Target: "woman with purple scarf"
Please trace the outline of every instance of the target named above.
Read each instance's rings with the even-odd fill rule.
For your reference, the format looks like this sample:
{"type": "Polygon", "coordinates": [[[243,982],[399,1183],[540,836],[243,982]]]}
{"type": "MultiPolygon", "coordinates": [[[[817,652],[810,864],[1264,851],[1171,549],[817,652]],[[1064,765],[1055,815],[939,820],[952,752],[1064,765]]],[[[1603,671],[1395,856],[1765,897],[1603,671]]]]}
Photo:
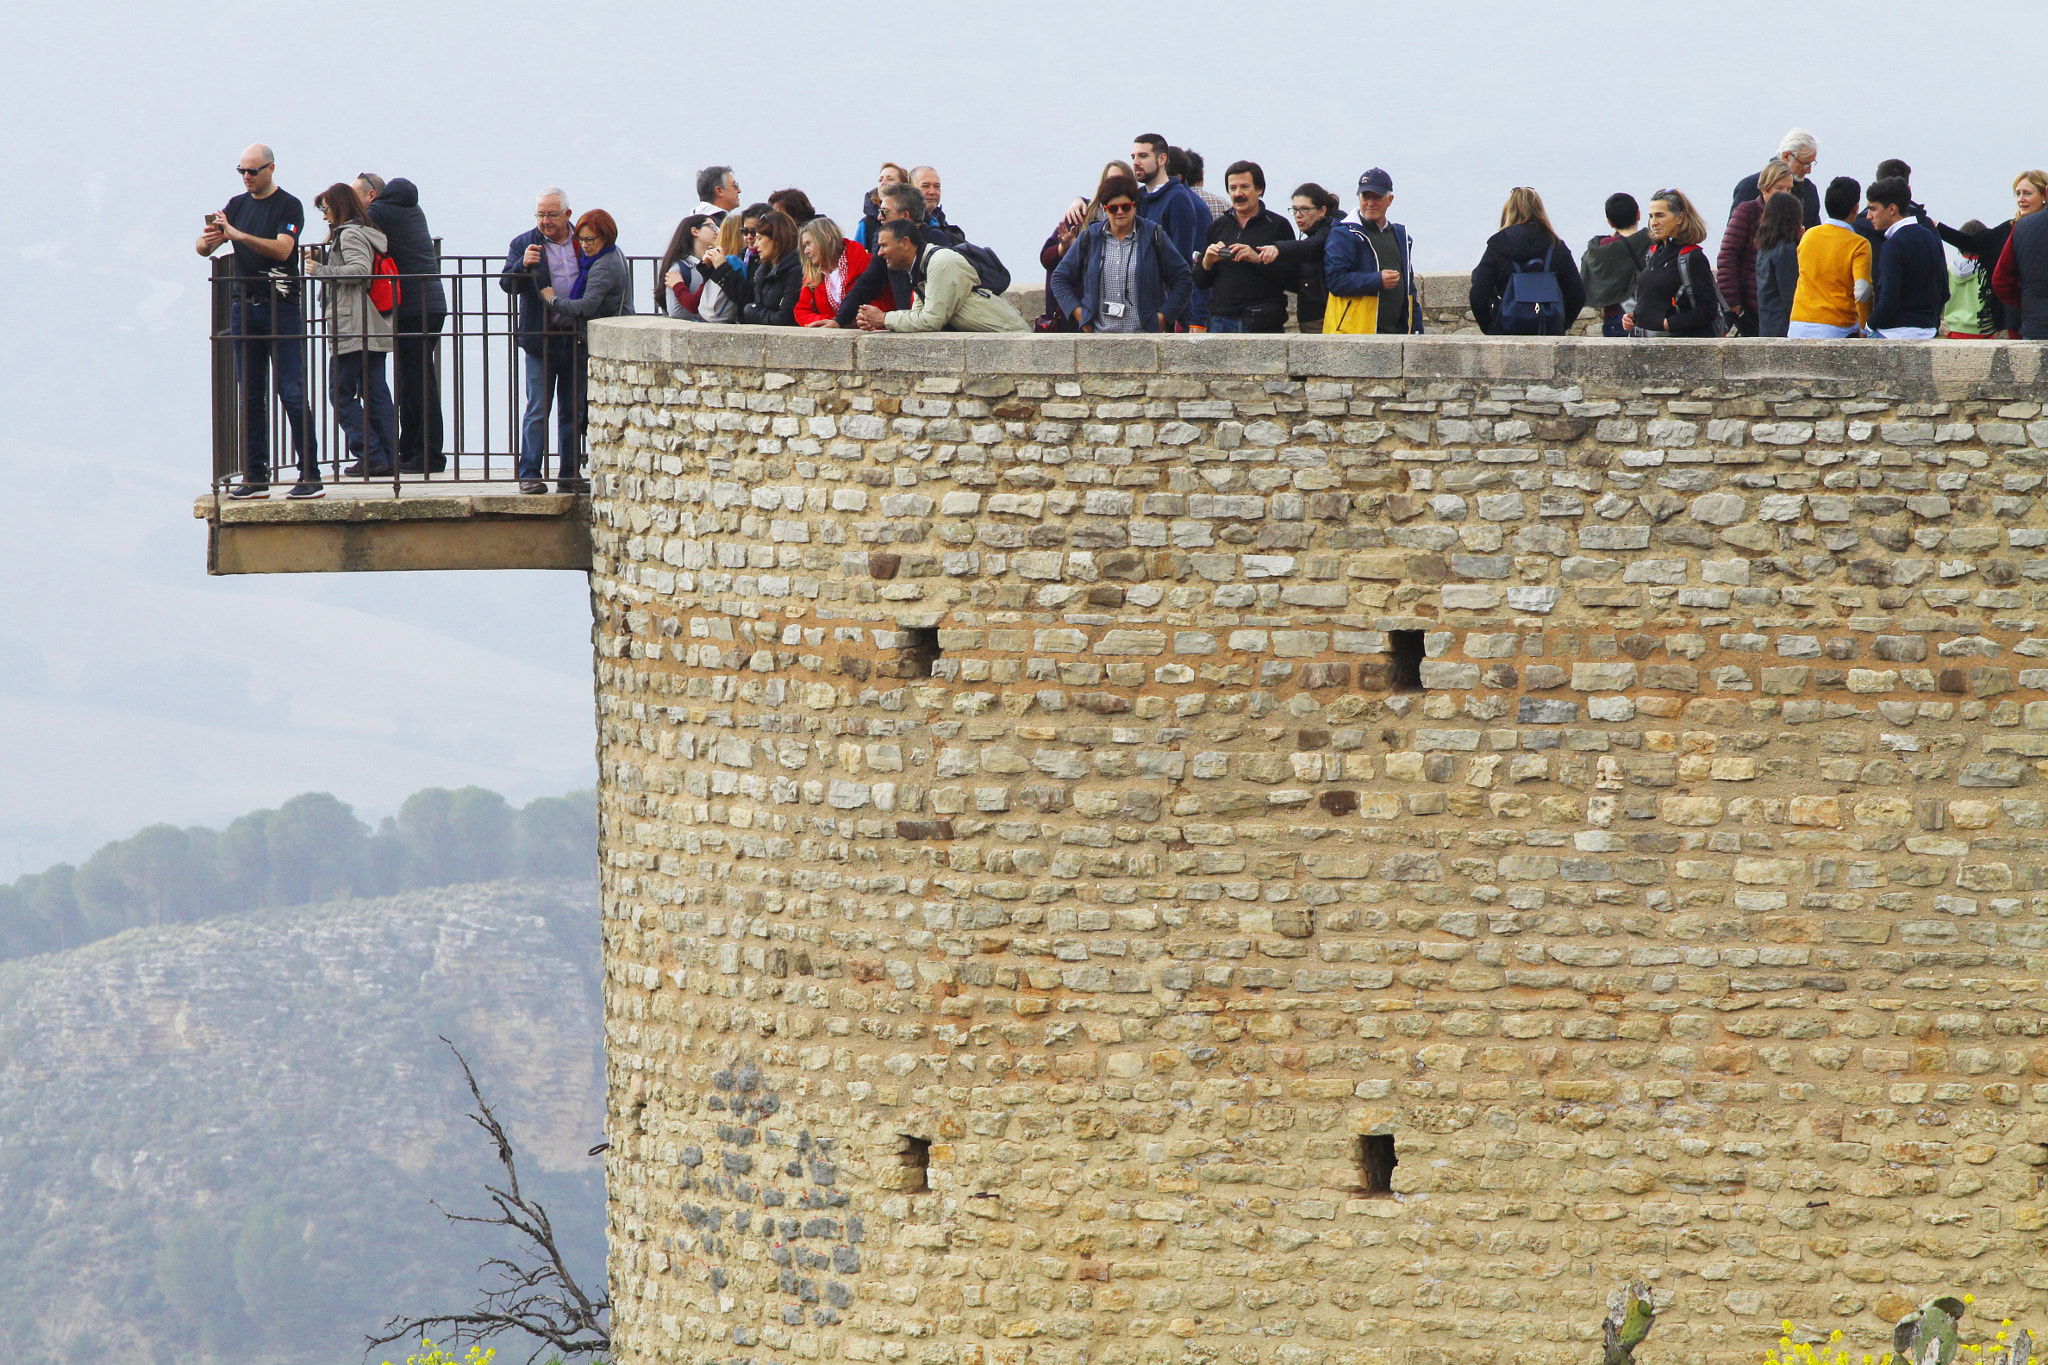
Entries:
{"type": "MultiPolygon", "coordinates": [[[[574,394],[579,448],[587,410],[587,324],[591,319],[618,316],[630,312],[631,265],[616,246],[618,231],[614,218],[602,209],[586,211],[575,224],[578,265],[576,277],[566,294],[551,285],[540,292],[550,310],[575,322],[574,394]]],[[[587,493],[588,483],[580,474],[580,453],[577,464],[570,464],[565,451],[558,492],[587,493]]]]}

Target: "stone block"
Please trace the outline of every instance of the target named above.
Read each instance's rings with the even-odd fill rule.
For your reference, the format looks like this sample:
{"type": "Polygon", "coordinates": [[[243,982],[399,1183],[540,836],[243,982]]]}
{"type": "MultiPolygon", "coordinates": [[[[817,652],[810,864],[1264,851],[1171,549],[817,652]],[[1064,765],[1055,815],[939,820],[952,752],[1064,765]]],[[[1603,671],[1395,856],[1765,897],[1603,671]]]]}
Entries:
{"type": "Polygon", "coordinates": [[[1419,380],[1480,379],[1484,380],[1549,379],[1555,374],[1556,351],[1548,345],[1529,346],[1519,338],[1453,336],[1449,337],[1407,337],[1403,342],[1403,376],[1419,380]]]}
{"type": "Polygon", "coordinates": [[[1082,374],[1156,374],[1160,368],[1157,338],[1151,334],[1119,335],[1074,334],[1071,338],[1075,368],[1082,374]]]}
{"type": "Polygon", "coordinates": [[[1280,375],[1288,373],[1289,338],[1284,334],[1194,334],[1157,337],[1160,371],[1165,374],[1280,375]]]}
{"type": "Polygon", "coordinates": [[[1397,337],[1386,338],[1345,336],[1295,335],[1288,340],[1288,372],[1293,375],[1344,378],[1400,378],[1403,372],[1403,340],[1397,337]]]}
{"type": "Polygon", "coordinates": [[[965,368],[967,334],[947,332],[913,333],[864,332],[858,337],[856,353],[859,369],[876,373],[938,373],[950,376],[960,374],[965,368]]]}
{"type": "Polygon", "coordinates": [[[1030,375],[1071,375],[1077,371],[1077,335],[1062,333],[963,333],[966,372],[973,375],[1015,376],[1030,375]]]}

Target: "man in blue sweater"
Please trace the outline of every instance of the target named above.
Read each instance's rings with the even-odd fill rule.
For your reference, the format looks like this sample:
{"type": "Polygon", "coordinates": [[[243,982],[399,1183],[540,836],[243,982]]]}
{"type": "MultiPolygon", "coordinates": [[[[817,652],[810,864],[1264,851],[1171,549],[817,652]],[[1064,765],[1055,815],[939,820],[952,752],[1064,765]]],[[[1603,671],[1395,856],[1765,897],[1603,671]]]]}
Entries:
{"type": "Polygon", "coordinates": [[[1866,192],[1868,224],[1883,236],[1875,267],[1875,296],[1868,326],[1872,335],[1883,339],[1933,339],[1949,294],[1949,279],[1941,243],[1934,233],[1909,214],[1913,204],[1906,179],[1890,176],[1873,183],[1866,192]]]}

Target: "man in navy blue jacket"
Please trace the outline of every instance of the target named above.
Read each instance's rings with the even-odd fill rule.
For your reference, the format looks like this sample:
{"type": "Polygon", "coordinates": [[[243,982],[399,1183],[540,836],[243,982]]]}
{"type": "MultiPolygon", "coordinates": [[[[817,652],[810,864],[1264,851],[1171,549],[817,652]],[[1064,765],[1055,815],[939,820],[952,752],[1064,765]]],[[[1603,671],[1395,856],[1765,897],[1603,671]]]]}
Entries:
{"type": "Polygon", "coordinates": [[[1866,215],[1872,228],[1884,235],[1875,266],[1875,297],[1868,325],[1871,335],[1888,339],[1933,339],[1949,294],[1949,277],[1939,237],[1910,215],[1912,204],[1909,186],[1903,178],[1890,177],[1873,182],[1866,193],[1866,215]]]}
{"type": "MultiPolygon", "coordinates": [[[[1168,168],[1170,146],[1162,135],[1149,132],[1134,139],[1132,154],[1133,172],[1140,186],[1139,217],[1160,227],[1184,260],[1191,262],[1203,252],[1214,217],[1206,203],[1182,181],[1172,176],[1168,168]]],[[[1207,331],[1210,319],[1207,288],[1196,287],[1184,320],[1191,330],[1207,331]]]]}
{"type": "Polygon", "coordinates": [[[1419,334],[1424,330],[1419,284],[1412,262],[1412,239],[1403,225],[1386,221],[1393,198],[1392,180],[1386,170],[1375,167],[1362,174],[1358,183],[1359,221],[1337,223],[1325,243],[1324,282],[1330,298],[1325,317],[1326,330],[1341,332],[1367,330],[1379,334],[1419,334]],[[1372,326],[1346,325],[1351,314],[1365,299],[1371,299],[1372,326]]]}

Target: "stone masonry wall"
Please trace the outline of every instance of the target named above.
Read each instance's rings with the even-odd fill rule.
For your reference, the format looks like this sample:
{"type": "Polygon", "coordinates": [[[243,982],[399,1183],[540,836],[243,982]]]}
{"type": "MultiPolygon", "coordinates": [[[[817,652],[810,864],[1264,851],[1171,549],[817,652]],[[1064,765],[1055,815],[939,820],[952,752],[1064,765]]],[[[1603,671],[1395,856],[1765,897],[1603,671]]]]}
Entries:
{"type": "Polygon", "coordinates": [[[913,1365],[1423,1365],[1593,1361],[1607,1291],[1646,1277],[1663,1307],[1645,1362],[1756,1362],[1785,1317],[1883,1351],[1892,1318],[1934,1291],[1973,1292],[1972,1324],[2048,1309],[2048,987],[2048,439],[2035,346],[850,336],[632,321],[594,328],[591,402],[616,1351],[619,1362],[908,1362],[913,1365]],[[1394,1139],[1390,1190],[1375,1192],[1377,1143],[1394,1139]]]}

